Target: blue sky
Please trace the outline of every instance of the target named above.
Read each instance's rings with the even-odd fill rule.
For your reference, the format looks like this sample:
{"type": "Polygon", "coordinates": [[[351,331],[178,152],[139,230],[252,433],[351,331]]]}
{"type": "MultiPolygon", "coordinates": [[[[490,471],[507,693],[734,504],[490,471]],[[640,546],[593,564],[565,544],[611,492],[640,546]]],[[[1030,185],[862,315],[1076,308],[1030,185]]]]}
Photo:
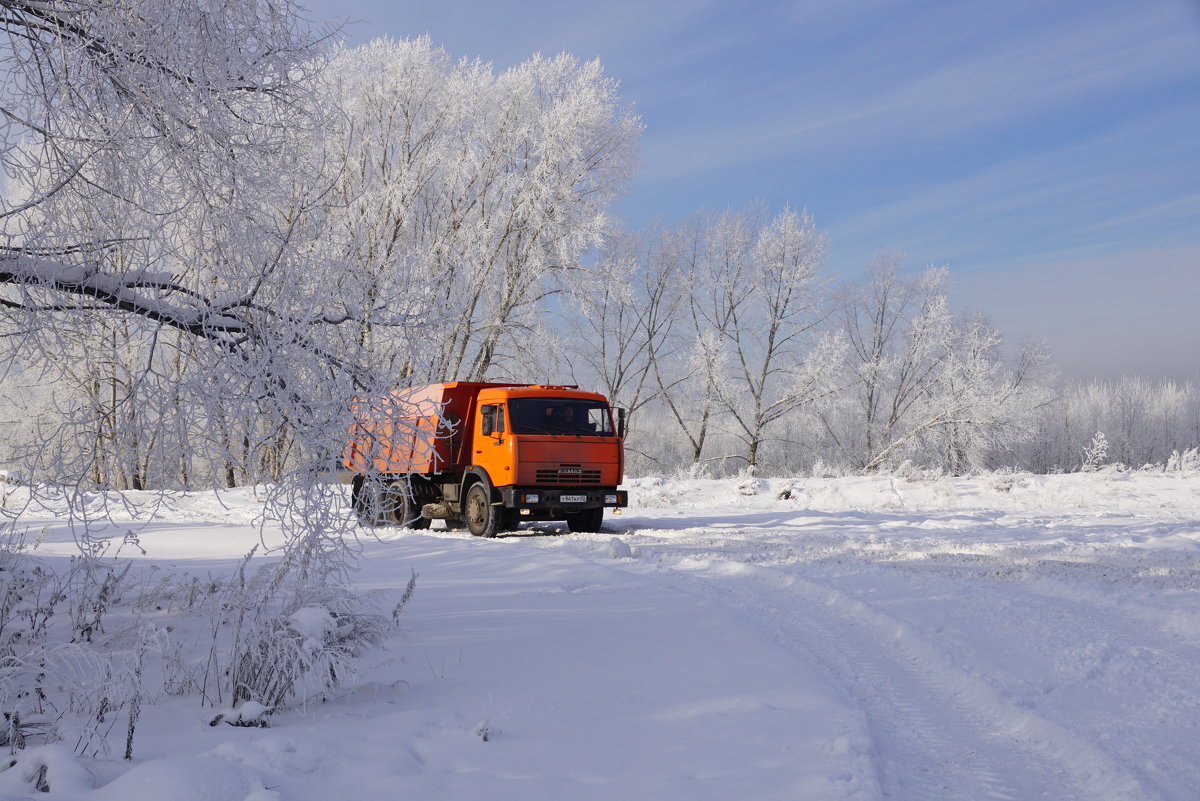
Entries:
{"type": "Polygon", "coordinates": [[[808,209],[832,238],[831,271],[850,277],[879,252],[902,252],[910,266],[947,265],[953,277],[956,304],[983,309],[1012,341],[1044,337],[1065,377],[1132,375],[1198,379],[1200,371],[1200,0],[1016,0],[741,2],[622,0],[590,4],[525,0],[409,2],[322,0],[309,3],[315,17],[359,19],[344,30],[351,44],[384,34],[399,38],[428,34],[454,56],[479,56],[501,70],[536,52],[598,57],[646,126],[641,149],[642,170],[615,211],[636,228],[658,215],[674,221],[700,209],[738,208],[756,200],[808,209]]]}

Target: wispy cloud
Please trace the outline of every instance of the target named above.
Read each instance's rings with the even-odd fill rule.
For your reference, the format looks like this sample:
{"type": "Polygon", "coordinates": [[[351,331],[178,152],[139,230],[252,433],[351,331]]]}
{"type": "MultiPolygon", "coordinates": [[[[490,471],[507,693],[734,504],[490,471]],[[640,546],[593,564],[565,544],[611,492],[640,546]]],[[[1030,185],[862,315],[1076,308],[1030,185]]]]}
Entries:
{"type": "MultiPolygon", "coordinates": [[[[1200,80],[1200,26],[1185,24],[1178,7],[1151,4],[1104,17],[1064,20],[1044,28],[1022,27],[999,31],[985,46],[965,50],[961,44],[944,53],[915,60],[908,52],[916,32],[902,32],[893,40],[872,40],[873,51],[855,64],[810,63],[802,54],[793,59],[789,73],[766,75],[741,74],[743,99],[733,103],[742,113],[697,129],[683,120],[649,128],[645,142],[646,180],[668,180],[782,156],[851,158],[858,154],[977,135],[979,129],[1011,127],[1029,119],[1092,103],[1112,102],[1124,94],[1191,77],[1200,80]]],[[[821,32],[807,31],[804,36],[819,36],[821,32]]],[[[803,51],[804,38],[795,44],[803,51]]]]}
{"type": "Polygon", "coordinates": [[[1175,245],[1197,240],[1196,220],[1200,219],[1200,163],[1189,157],[1193,146],[1185,139],[1170,140],[1170,132],[1200,129],[1199,107],[1162,112],[1060,147],[1024,154],[947,181],[933,182],[901,192],[893,200],[845,217],[835,225],[835,243],[874,242],[873,248],[899,249],[926,259],[968,269],[996,268],[1039,252],[1062,258],[1116,248],[1175,245]],[[1158,148],[1146,148],[1146,142],[1159,142],[1158,148]]]}

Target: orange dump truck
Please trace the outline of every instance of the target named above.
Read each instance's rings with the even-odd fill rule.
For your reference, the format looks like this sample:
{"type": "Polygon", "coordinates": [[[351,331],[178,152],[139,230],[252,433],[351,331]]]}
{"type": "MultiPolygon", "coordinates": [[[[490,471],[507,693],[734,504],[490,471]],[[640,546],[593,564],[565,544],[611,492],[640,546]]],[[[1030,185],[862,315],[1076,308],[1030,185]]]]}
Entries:
{"type": "Polygon", "coordinates": [[[373,525],[394,524],[417,528],[427,527],[432,519],[444,519],[451,528],[465,526],[476,536],[491,537],[526,520],[565,520],[571,531],[599,531],[605,508],[625,508],[628,495],[617,488],[623,479],[623,409],[614,411],[603,396],[566,386],[520,385],[475,382],[454,382],[397,390],[380,399],[355,403],[355,421],[343,454],[343,464],[351,473],[353,508],[363,522],[373,525]]]}

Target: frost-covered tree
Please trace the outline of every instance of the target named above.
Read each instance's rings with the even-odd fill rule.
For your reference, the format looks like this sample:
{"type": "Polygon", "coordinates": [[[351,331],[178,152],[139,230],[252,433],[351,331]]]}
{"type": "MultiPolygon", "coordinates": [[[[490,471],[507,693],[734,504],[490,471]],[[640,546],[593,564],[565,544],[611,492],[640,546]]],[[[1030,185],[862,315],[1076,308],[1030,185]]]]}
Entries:
{"type": "Polygon", "coordinates": [[[981,314],[958,318],[953,341],[953,357],[944,365],[937,389],[923,419],[919,418],[919,426],[926,427],[936,449],[929,462],[955,475],[995,467],[994,459],[1033,436],[1038,411],[1053,400],[1048,369],[1049,354],[1043,345],[1032,343],[1020,348],[1010,361],[1001,352],[1002,336],[981,314]],[[930,412],[940,406],[941,412],[930,412]]]}
{"type": "Polygon", "coordinates": [[[163,252],[186,255],[185,229],[197,226],[235,262],[219,280],[263,273],[264,264],[279,248],[277,220],[266,225],[256,203],[279,190],[278,159],[295,126],[305,121],[294,113],[306,91],[308,66],[316,57],[315,42],[290,2],[251,2],[215,7],[197,0],[143,0],[127,3],[52,3],[0,1],[0,25],[8,36],[0,62],[9,79],[0,110],[0,155],[11,188],[0,209],[6,225],[0,247],[0,283],[9,287],[2,301],[12,320],[21,319],[26,336],[51,329],[54,315],[108,309],[133,314],[229,345],[252,333],[253,323],[239,316],[255,299],[221,293],[222,285],[204,286],[184,259],[165,270],[163,252]],[[79,202],[109,197],[140,222],[140,229],[95,227],[81,231],[55,215],[29,213],[67,196],[79,202]],[[103,262],[105,254],[117,245],[151,243],[154,250],[116,264],[103,262]],[[261,241],[269,230],[275,241],[261,241]]]}
{"type": "Polygon", "coordinates": [[[500,74],[479,61],[455,61],[425,38],[397,42],[384,39],[338,53],[324,81],[323,103],[340,107],[342,150],[330,165],[336,170],[335,189],[341,207],[335,214],[330,259],[346,265],[338,285],[363,308],[386,309],[391,318],[420,318],[424,324],[419,341],[398,341],[398,327],[382,327],[383,317],[355,326],[359,343],[378,352],[396,380],[476,379],[521,371],[512,362],[538,333],[547,296],[563,286],[592,280],[581,271],[580,257],[610,228],[606,208],[630,176],[640,122],[618,103],[615,82],[604,76],[598,61],[581,63],[567,54],[551,58],[536,56],[500,74]]]}
{"type": "MultiPolygon", "coordinates": [[[[736,459],[757,468],[764,443],[772,436],[771,431],[833,388],[829,385],[837,342],[819,337],[819,330],[828,313],[822,276],[826,242],[808,215],[787,209],[769,220],[766,209],[757,204],[745,210],[698,215],[673,228],[659,224],[643,234],[635,253],[629,255],[637,277],[630,316],[654,391],[643,395],[681,440],[680,454],[697,470],[707,459],[736,459]],[[716,458],[710,454],[715,437],[722,451],[716,458]]],[[[655,437],[662,460],[671,458],[675,451],[660,428],[655,437]]]]}
{"type": "Polygon", "coordinates": [[[818,415],[827,442],[838,450],[834,459],[857,471],[869,472],[910,460],[956,472],[988,466],[986,461],[1030,436],[1040,411],[1053,397],[1047,384],[1045,349],[1035,346],[1024,347],[1009,361],[1002,355],[1000,334],[980,316],[954,316],[945,293],[946,270],[934,268],[914,277],[905,277],[900,258],[886,256],[869,265],[865,282],[842,291],[841,318],[848,346],[845,366],[847,391],[822,407],[818,415]]]}
{"type": "MultiPolygon", "coordinates": [[[[231,399],[254,398],[257,412],[275,434],[303,429],[320,439],[328,421],[316,419],[343,405],[348,385],[365,384],[352,359],[331,347],[331,330],[353,315],[326,295],[305,251],[318,229],[327,188],[320,180],[320,153],[310,145],[324,128],[324,119],[314,115],[312,73],[320,67],[319,34],[313,34],[291,2],[251,2],[215,7],[200,1],[141,0],[130,3],[0,3],[0,24],[8,35],[0,59],[11,80],[3,99],[0,153],[8,181],[0,206],[0,326],[7,357],[28,364],[62,364],[72,353],[113,342],[114,331],[137,349],[138,373],[118,378],[122,407],[142,413],[149,398],[131,390],[150,387],[166,372],[158,351],[170,330],[205,345],[189,352],[187,404],[177,414],[230,408],[231,399]]],[[[73,462],[57,472],[79,472],[73,462]]]]}
{"type": "Polygon", "coordinates": [[[574,381],[598,388],[630,413],[630,432],[637,430],[633,422],[638,411],[660,396],[654,375],[655,365],[672,360],[681,348],[676,333],[689,294],[680,259],[680,242],[676,231],[657,223],[639,234],[613,235],[601,252],[590,277],[570,290],[574,304],[567,308],[563,337],[566,349],[574,356],[570,369],[574,381]]]}
{"type": "Polygon", "coordinates": [[[943,292],[946,270],[932,268],[916,278],[905,278],[901,273],[903,266],[899,257],[883,257],[868,265],[865,282],[843,288],[840,301],[840,316],[848,347],[845,353],[847,391],[833,403],[825,404],[818,415],[830,442],[838,451],[837,459],[860,471],[879,468],[894,449],[896,440],[905,435],[904,420],[932,393],[941,360],[948,356],[942,345],[953,325],[943,292]]]}
{"type": "Polygon", "coordinates": [[[747,304],[753,291],[749,281],[754,236],[766,212],[760,205],[744,211],[700,215],[682,224],[676,236],[680,244],[676,280],[687,287],[685,323],[677,328],[675,335],[682,345],[669,358],[665,353],[654,357],[652,365],[664,406],[677,429],[686,440],[692,468],[697,469],[705,458],[715,422],[722,408],[722,393],[728,365],[727,331],[735,325],[738,310],[747,304]]]}
{"type": "MultiPolygon", "coordinates": [[[[136,488],[169,471],[186,485],[196,467],[196,453],[235,472],[275,479],[268,508],[288,533],[287,553],[252,580],[242,574],[213,608],[212,684],[204,690],[281,699],[305,671],[319,684],[338,681],[343,663],[305,660],[287,623],[289,614],[314,603],[356,619],[369,619],[342,585],[348,563],[348,518],[336,502],[341,493],[319,479],[340,446],[352,395],[380,385],[366,350],[347,346],[342,330],[377,312],[328,291],[342,266],[319,259],[332,201],[324,147],[330,119],[313,97],[323,59],[319,41],[290,0],[260,0],[219,4],[198,0],[130,0],[126,2],[0,2],[0,66],[7,76],[0,102],[0,163],[6,175],[0,205],[0,371],[48,390],[63,412],[42,443],[69,446],[40,449],[38,464],[50,482],[31,492],[69,492],[71,513],[87,520],[97,512],[80,494],[99,486],[136,488]],[[286,671],[282,693],[269,689],[278,673],[286,671]]],[[[14,728],[21,699],[37,697],[49,667],[47,641],[29,637],[4,643],[0,704],[14,728]]],[[[70,568],[98,604],[116,603],[110,566],[92,559],[106,544],[90,540],[92,525],[72,526],[84,548],[70,568]]],[[[66,657],[101,677],[116,663],[73,637],[66,657]]],[[[54,578],[35,570],[46,595],[45,618],[67,596],[72,607],[88,599],[87,591],[58,592],[54,578]]],[[[20,577],[24,557],[4,542],[5,576],[20,577]]],[[[141,683],[140,649],[128,724],[132,736],[141,683]]],[[[94,713],[102,720],[120,700],[97,694],[94,713]]],[[[6,592],[27,595],[18,581],[5,578],[6,592]]]]}
{"type": "Polygon", "coordinates": [[[835,390],[832,373],[841,348],[839,339],[818,337],[818,328],[828,316],[827,302],[820,271],[825,261],[827,242],[809,214],[787,209],[758,230],[746,271],[719,285],[719,295],[728,314],[728,324],[716,329],[729,353],[727,379],[720,384],[723,407],[734,423],[736,435],[745,446],[745,463],[752,468],[758,465],[759,450],[771,427],[835,390]]]}

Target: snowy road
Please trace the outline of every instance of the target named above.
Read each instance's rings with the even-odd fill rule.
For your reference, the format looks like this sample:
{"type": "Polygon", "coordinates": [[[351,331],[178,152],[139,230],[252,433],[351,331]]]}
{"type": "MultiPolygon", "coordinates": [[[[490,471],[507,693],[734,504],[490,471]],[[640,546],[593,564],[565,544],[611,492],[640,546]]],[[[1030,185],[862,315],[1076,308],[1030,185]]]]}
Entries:
{"type": "MultiPolygon", "coordinates": [[[[359,676],[333,701],[277,715],[271,730],[210,728],[180,699],[144,712],[138,763],[97,763],[94,799],[175,797],[175,775],[212,773],[214,765],[230,765],[239,790],[192,793],[204,801],[310,801],[334,797],[699,801],[813,799],[836,801],[1193,801],[1200,774],[1200,475],[1109,474],[906,481],[886,478],[748,481],[631,481],[632,507],[596,535],[564,534],[552,525],[530,525],[495,540],[476,540],[461,532],[383,529],[364,541],[359,588],[397,595],[414,569],[420,576],[398,638],[360,660],[359,676]]],[[[259,536],[251,494],[181,498],[169,515],[137,528],[141,559],[182,575],[232,568],[259,536]]],[[[39,554],[69,556],[74,544],[63,528],[42,528],[39,554]]]]}
{"type": "Polygon", "coordinates": [[[616,560],[624,569],[728,609],[802,663],[829,675],[847,704],[862,712],[881,797],[903,799],[1191,799],[1200,785],[1200,722],[1195,672],[1200,663],[1200,562],[1196,560],[1200,521],[1171,511],[1059,513],[870,511],[757,510],[735,514],[717,509],[640,510],[610,522],[605,536],[557,538],[513,537],[513,546],[560,550],[590,559],[613,533],[633,548],[634,558],[616,560]],[[719,527],[694,524],[715,519],[719,527]]]}

